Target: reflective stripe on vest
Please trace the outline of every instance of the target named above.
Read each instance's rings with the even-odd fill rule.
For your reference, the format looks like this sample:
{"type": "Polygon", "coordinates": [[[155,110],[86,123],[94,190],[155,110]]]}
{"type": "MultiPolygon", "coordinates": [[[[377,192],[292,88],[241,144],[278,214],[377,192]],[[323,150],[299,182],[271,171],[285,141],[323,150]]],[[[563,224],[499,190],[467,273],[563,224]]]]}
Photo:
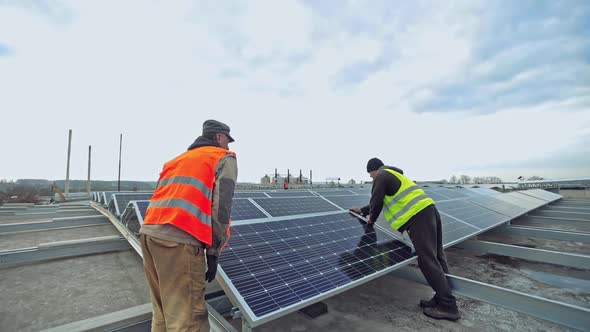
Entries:
{"type": "Polygon", "coordinates": [[[212,194],[211,190],[200,180],[196,178],[192,177],[184,176],[174,176],[176,177],[166,178],[158,182],[157,188],[165,186],[171,184],[183,184],[190,185],[194,187],[201,192],[202,192],[205,197],[211,198],[212,194]]]}
{"type": "Polygon", "coordinates": [[[179,208],[184,210],[188,212],[194,216],[200,221],[204,224],[211,226],[211,216],[204,213],[201,209],[190,202],[186,200],[182,199],[166,199],[162,200],[156,201],[151,201],[148,208],[158,207],[179,208]]]}
{"type": "Polygon", "coordinates": [[[412,217],[428,206],[434,204],[432,198],[428,197],[425,192],[421,189],[411,180],[402,174],[389,169],[383,169],[390,173],[400,180],[401,184],[400,189],[392,196],[385,196],[383,201],[384,209],[384,216],[394,230],[398,230],[402,226],[412,217]]]}

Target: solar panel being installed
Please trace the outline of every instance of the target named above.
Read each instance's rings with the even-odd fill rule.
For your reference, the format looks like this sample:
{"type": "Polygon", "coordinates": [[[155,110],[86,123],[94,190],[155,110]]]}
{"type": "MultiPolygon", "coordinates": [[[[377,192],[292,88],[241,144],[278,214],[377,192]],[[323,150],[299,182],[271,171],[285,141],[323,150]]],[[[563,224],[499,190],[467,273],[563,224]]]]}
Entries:
{"type": "Polygon", "coordinates": [[[304,214],[323,212],[339,210],[340,209],[323,198],[316,196],[311,197],[304,197],[292,198],[288,197],[280,198],[254,198],[253,200],[269,214],[274,217],[304,214]]]}
{"type": "Polygon", "coordinates": [[[265,218],[269,217],[263,212],[248,199],[234,199],[232,205],[231,218],[233,221],[251,219],[265,218]]]}
{"type": "Polygon", "coordinates": [[[328,215],[237,225],[232,228],[232,236],[228,245],[222,253],[220,259],[220,273],[224,275],[221,280],[240,297],[235,298],[241,305],[243,310],[255,321],[269,315],[290,312],[310,303],[313,298],[320,300],[322,295],[335,294],[349,286],[369,280],[409,261],[412,256],[410,248],[379,228],[366,228],[353,216],[346,212],[342,212],[328,215]]]}

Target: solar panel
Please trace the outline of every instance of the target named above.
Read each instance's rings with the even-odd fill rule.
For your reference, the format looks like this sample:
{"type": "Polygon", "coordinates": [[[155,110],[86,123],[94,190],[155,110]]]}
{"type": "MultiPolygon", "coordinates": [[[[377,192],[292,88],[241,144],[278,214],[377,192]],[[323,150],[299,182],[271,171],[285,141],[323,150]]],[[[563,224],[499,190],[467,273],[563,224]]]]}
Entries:
{"type": "Polygon", "coordinates": [[[476,233],[478,230],[477,228],[471,225],[465,223],[459,220],[440,211],[441,218],[442,222],[442,231],[443,247],[445,248],[450,246],[476,233]]]}
{"type": "Polygon", "coordinates": [[[274,197],[315,197],[315,196],[312,192],[308,191],[292,191],[287,190],[283,191],[271,192],[266,192],[269,196],[274,197]]]}
{"type": "Polygon", "coordinates": [[[513,218],[517,217],[529,211],[528,209],[496,198],[503,195],[484,195],[486,196],[467,198],[468,201],[487,208],[493,210],[497,212],[513,218]]]}
{"type": "Polygon", "coordinates": [[[270,197],[264,193],[266,192],[241,192],[237,191],[235,192],[234,193],[234,198],[251,198],[266,197],[270,197]]]}
{"type": "Polygon", "coordinates": [[[376,227],[367,228],[361,225],[358,220],[347,212],[334,214],[238,225],[232,227],[232,237],[220,257],[220,267],[221,283],[228,294],[230,289],[235,295],[241,310],[253,322],[288,313],[376,277],[408,263],[412,256],[410,248],[387,233],[376,227]]]}
{"type": "Polygon", "coordinates": [[[137,212],[138,211],[141,223],[142,225],[145,218],[148,206],[150,201],[148,200],[143,200],[139,201],[134,201],[137,212]]]}
{"type": "Polygon", "coordinates": [[[501,193],[492,189],[486,188],[480,187],[482,188],[464,188],[469,191],[474,192],[481,195],[496,195],[501,193]]]}
{"type": "Polygon", "coordinates": [[[331,196],[326,198],[335,204],[344,209],[348,209],[354,207],[363,207],[369,204],[370,195],[350,195],[346,196],[331,196]]]}
{"type": "Polygon", "coordinates": [[[456,200],[437,203],[437,207],[441,212],[453,217],[480,230],[488,229],[510,220],[510,217],[481,206],[471,203],[464,199],[462,200],[456,200]]]}
{"type": "Polygon", "coordinates": [[[348,190],[325,190],[321,191],[314,191],[318,194],[325,197],[340,196],[357,195],[353,192],[348,190]]]}
{"type": "Polygon", "coordinates": [[[476,197],[481,196],[481,194],[467,189],[466,188],[463,188],[459,189],[453,189],[458,191],[467,197],[476,197]]]}
{"type": "Polygon", "coordinates": [[[120,216],[125,208],[126,208],[129,202],[135,200],[149,200],[152,196],[154,192],[134,192],[132,193],[116,193],[112,194],[112,203],[114,207],[114,213],[118,216],[120,216]]]}
{"type": "Polygon", "coordinates": [[[452,189],[441,187],[435,191],[437,192],[435,193],[441,194],[451,199],[462,198],[468,197],[462,190],[458,189],[452,189]]]}
{"type": "Polygon", "coordinates": [[[520,193],[538,198],[543,200],[547,202],[552,202],[557,200],[561,198],[563,196],[541,189],[532,189],[528,190],[520,191],[520,193]]]}
{"type": "Polygon", "coordinates": [[[321,197],[314,196],[312,197],[305,197],[291,198],[287,197],[281,198],[253,198],[253,200],[269,214],[274,217],[293,215],[315,213],[339,210],[339,208],[330,203],[321,197]]]}
{"type": "Polygon", "coordinates": [[[508,193],[496,196],[497,198],[506,202],[514,204],[525,208],[530,211],[548,203],[540,199],[530,196],[515,192],[508,193]]]}
{"type": "Polygon", "coordinates": [[[234,199],[232,205],[231,218],[233,221],[251,219],[265,218],[268,216],[263,212],[248,199],[234,199]]]}
{"type": "Polygon", "coordinates": [[[447,200],[450,198],[441,194],[437,191],[432,189],[433,188],[423,188],[425,187],[421,188],[424,190],[427,195],[437,202],[447,200]]]}
{"type": "Polygon", "coordinates": [[[362,195],[371,194],[371,188],[360,188],[356,189],[350,189],[350,191],[354,192],[356,194],[362,195]]]}

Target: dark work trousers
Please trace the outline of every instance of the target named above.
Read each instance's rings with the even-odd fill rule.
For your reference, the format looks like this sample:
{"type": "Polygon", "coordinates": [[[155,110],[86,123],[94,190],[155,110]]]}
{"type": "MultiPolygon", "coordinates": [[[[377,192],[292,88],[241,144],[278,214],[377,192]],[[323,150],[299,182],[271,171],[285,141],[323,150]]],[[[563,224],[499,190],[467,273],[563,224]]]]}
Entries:
{"type": "Polygon", "coordinates": [[[419,267],[426,280],[430,286],[435,292],[435,298],[438,304],[444,307],[454,309],[456,308],[456,299],[453,295],[444,273],[448,273],[448,268],[446,258],[442,244],[442,224],[440,215],[434,204],[426,208],[414,216],[410,222],[407,230],[409,234],[416,251],[419,267]]]}

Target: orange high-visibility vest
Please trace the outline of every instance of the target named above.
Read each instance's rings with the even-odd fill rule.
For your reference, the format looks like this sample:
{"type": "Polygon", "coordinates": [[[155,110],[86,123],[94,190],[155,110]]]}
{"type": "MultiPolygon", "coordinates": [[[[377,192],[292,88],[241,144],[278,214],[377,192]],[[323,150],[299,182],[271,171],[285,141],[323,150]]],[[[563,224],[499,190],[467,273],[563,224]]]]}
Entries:
{"type": "MultiPolygon", "coordinates": [[[[144,224],[171,224],[190,234],[200,241],[208,245],[212,245],[212,235],[211,216],[213,192],[213,188],[216,180],[215,175],[215,170],[219,161],[228,154],[235,156],[233,152],[214,146],[206,146],[193,149],[185,152],[165,164],[159,178],[157,187],[152,197],[144,219],[144,224]]],[[[227,233],[229,238],[229,226],[227,233]]]]}

